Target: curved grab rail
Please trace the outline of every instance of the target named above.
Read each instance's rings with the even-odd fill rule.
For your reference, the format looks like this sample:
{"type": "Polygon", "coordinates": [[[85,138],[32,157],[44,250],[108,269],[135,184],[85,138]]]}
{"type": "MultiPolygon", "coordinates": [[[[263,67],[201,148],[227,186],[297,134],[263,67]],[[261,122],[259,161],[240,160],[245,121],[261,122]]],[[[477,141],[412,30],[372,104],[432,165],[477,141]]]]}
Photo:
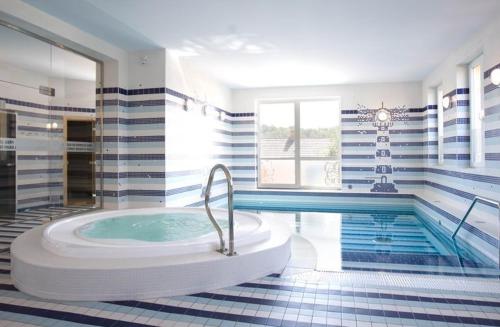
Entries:
{"type": "Polygon", "coordinates": [[[218,234],[220,243],[220,247],[217,251],[224,254],[228,256],[232,256],[236,254],[234,250],[234,234],[233,203],[233,186],[232,177],[228,169],[225,165],[221,164],[216,164],[211,170],[208,180],[205,193],[205,208],[208,216],[215,228],[218,234]],[[229,236],[229,248],[226,253],[225,243],[222,229],[213,215],[209,207],[210,193],[213,181],[215,174],[218,169],[221,169],[224,173],[226,178],[227,184],[228,210],[229,236]]]}
{"type": "MultiPolygon", "coordinates": [[[[480,201],[484,203],[489,203],[495,205],[499,210],[500,211],[500,202],[494,200],[479,196],[475,196],[475,197],[473,201],[469,207],[466,213],[461,221],[452,235],[452,239],[455,240],[455,238],[458,232],[461,228],[462,226],[465,222],[473,208],[478,201],[480,201]]],[[[499,213],[499,221],[500,219],[500,212],[499,213]]]]}
{"type": "MultiPolygon", "coordinates": [[[[476,203],[479,201],[483,203],[488,203],[493,205],[496,206],[499,212],[498,220],[500,225],[500,202],[498,201],[479,196],[475,196],[474,199],[468,209],[466,213],[454,232],[451,237],[456,249],[457,249],[456,242],[456,236],[458,232],[461,228],[465,222],[476,203]]],[[[498,249],[499,250],[498,259],[498,267],[500,270],[500,245],[498,249]]],[[[500,240],[500,227],[499,225],[498,235],[500,240]]],[[[458,256],[458,251],[457,254],[458,256]]],[[[460,256],[459,259],[460,261],[460,256]]]]}

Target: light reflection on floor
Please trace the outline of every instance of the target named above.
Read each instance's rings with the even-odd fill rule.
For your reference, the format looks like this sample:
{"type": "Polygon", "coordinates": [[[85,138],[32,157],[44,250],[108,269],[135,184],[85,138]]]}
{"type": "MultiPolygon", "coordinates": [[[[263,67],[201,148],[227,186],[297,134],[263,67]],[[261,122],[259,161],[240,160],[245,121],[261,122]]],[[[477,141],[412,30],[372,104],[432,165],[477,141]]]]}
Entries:
{"type": "Polygon", "coordinates": [[[320,271],[342,271],[341,237],[342,219],[342,214],[338,213],[327,213],[305,212],[298,213],[290,212],[263,212],[264,215],[273,215],[278,219],[286,223],[294,231],[294,245],[292,261],[291,265],[303,268],[313,268],[320,271]],[[312,259],[307,260],[308,257],[312,259]]]}

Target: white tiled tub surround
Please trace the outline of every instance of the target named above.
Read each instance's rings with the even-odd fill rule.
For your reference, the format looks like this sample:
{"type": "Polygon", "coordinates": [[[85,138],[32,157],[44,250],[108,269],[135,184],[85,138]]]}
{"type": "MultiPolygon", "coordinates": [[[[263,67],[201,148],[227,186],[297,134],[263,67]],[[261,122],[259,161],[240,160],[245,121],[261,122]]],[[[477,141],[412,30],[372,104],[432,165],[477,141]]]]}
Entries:
{"type": "MultiPolygon", "coordinates": [[[[264,220],[257,229],[251,229],[239,237],[246,242],[235,243],[237,255],[229,257],[214,251],[219,239],[214,233],[208,242],[210,246],[203,251],[197,248],[198,241],[192,240],[194,246],[184,245],[184,250],[190,249],[195,252],[180,254],[169,250],[169,246],[175,246],[175,242],[163,246],[156,244],[145,245],[127,244],[106,244],[95,242],[78,242],[69,238],[65,243],[60,239],[53,241],[50,247],[43,246],[44,231],[52,225],[39,226],[23,234],[14,241],[11,248],[12,279],[15,286],[22,291],[40,297],[61,300],[126,300],[196,293],[238,284],[273,273],[280,273],[289,261],[291,235],[288,227],[274,220],[250,214],[236,213],[236,222],[247,219],[264,220]],[[136,247],[150,247],[138,250],[149,251],[147,256],[138,255],[136,247]],[[113,255],[113,251],[118,251],[120,255],[113,255]],[[132,250],[131,256],[126,255],[132,250]]],[[[204,209],[180,209],[151,209],[154,210],[198,212],[205,215],[204,209]]],[[[86,214],[75,218],[69,218],[71,223],[86,220],[86,214]]],[[[53,225],[57,228],[58,221],[53,225]]],[[[221,210],[218,214],[226,213],[221,210]]]]}

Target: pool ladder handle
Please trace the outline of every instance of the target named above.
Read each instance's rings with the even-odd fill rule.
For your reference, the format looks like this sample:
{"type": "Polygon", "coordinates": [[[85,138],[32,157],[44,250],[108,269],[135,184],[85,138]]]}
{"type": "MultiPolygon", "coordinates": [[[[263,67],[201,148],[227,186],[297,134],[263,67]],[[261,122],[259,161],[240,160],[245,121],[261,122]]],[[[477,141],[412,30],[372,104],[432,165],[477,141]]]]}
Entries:
{"type": "MultiPolygon", "coordinates": [[[[483,197],[479,196],[475,196],[474,199],[469,207],[467,211],[454,232],[451,237],[456,247],[455,239],[458,232],[462,227],[472,210],[477,202],[479,201],[483,203],[487,203],[492,204],[497,207],[499,215],[498,217],[499,225],[499,241],[500,239],[500,202],[498,201],[483,197]]],[[[500,245],[499,247],[499,270],[500,268],[500,245]]]]}
{"type": "Polygon", "coordinates": [[[228,256],[233,256],[237,254],[234,250],[234,238],[233,197],[233,186],[232,177],[228,169],[225,165],[221,164],[216,164],[211,170],[209,176],[205,192],[205,198],[204,202],[206,211],[209,218],[212,223],[218,234],[220,243],[219,248],[217,251],[228,256]],[[227,184],[228,210],[229,236],[229,247],[227,250],[225,247],[225,243],[222,229],[217,221],[214,217],[210,209],[209,205],[210,197],[210,193],[213,181],[215,174],[218,169],[222,170],[225,176],[227,184]]]}

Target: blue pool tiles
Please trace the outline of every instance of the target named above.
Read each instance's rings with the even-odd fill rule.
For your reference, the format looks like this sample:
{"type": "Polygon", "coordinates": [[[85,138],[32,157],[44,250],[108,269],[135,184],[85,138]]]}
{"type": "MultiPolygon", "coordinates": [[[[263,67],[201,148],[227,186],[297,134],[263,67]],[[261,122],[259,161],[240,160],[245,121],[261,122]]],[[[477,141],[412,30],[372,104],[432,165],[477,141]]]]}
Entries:
{"type": "MultiPolygon", "coordinates": [[[[370,209],[371,213],[367,213],[368,208],[360,209],[344,203],[342,208],[334,209],[329,206],[316,205],[316,209],[306,208],[289,202],[285,211],[281,211],[279,206],[267,206],[267,211],[258,209],[260,205],[254,205],[253,209],[265,214],[268,212],[289,225],[296,233],[313,244],[319,242],[323,250],[339,254],[331,258],[342,258],[342,271],[372,271],[456,276],[499,278],[498,264],[467,244],[451,242],[449,232],[442,227],[415,214],[409,206],[392,207],[393,211],[384,211],[391,207],[384,204],[370,209]],[[338,220],[342,224],[334,224],[338,220]]],[[[249,210],[253,207],[246,202],[241,208],[238,201],[237,208],[249,210]]]]}

